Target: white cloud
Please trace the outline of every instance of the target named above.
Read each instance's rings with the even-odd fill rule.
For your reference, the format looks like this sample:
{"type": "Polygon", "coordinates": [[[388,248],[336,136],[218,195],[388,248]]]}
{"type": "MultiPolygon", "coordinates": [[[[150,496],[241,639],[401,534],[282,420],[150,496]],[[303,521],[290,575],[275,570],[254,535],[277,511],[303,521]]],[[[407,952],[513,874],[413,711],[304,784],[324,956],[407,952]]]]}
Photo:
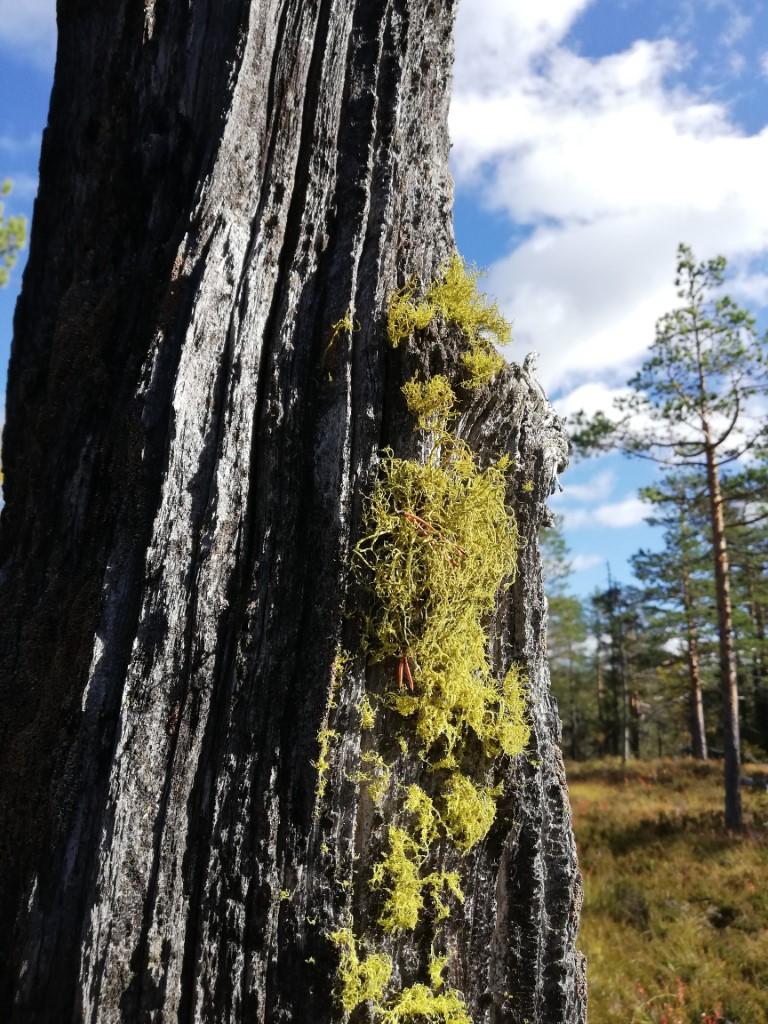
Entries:
{"type": "Polygon", "coordinates": [[[650,514],[649,506],[636,496],[630,496],[620,501],[606,504],[591,509],[579,508],[569,508],[560,510],[567,529],[574,530],[597,526],[620,529],[637,526],[650,514]]]}
{"type": "Polygon", "coordinates": [[[540,0],[535,4],[522,0],[462,0],[459,9],[456,33],[457,58],[455,72],[455,89],[462,94],[471,91],[492,95],[497,91],[499,82],[508,80],[527,68],[532,58],[548,50],[562,38],[582,11],[588,7],[591,0],[540,0]]]}
{"type": "Polygon", "coordinates": [[[564,481],[562,493],[556,496],[554,500],[572,500],[580,502],[590,502],[603,501],[612,494],[616,483],[616,474],[609,469],[595,474],[585,483],[579,484],[571,484],[564,481]]]}
{"type": "Polygon", "coordinates": [[[571,560],[571,566],[574,573],[584,572],[603,564],[605,560],[604,556],[597,554],[576,554],[571,560]]]}
{"type": "MultiPolygon", "coordinates": [[[[517,352],[534,348],[542,353],[541,376],[549,387],[625,373],[652,341],[656,317],[677,303],[672,282],[677,242],[688,241],[702,258],[721,252],[747,266],[768,247],[768,192],[763,185],[768,158],[768,128],[748,137],[729,121],[727,109],[670,84],[671,75],[682,67],[690,55],[671,39],[639,40],[623,52],[590,61],[565,47],[566,32],[589,3],[576,0],[531,5],[527,0],[463,0],[458,26],[458,69],[451,118],[455,170],[459,184],[479,190],[482,200],[517,223],[531,226],[531,237],[491,268],[489,286],[515,321],[517,352]],[[507,64],[500,56],[507,39],[514,50],[507,64]]],[[[731,35],[743,24],[732,20],[731,35]]]]}
{"type": "Polygon", "coordinates": [[[555,400],[554,404],[558,414],[566,418],[582,410],[589,416],[601,411],[608,414],[617,398],[630,395],[630,389],[623,387],[612,387],[602,382],[592,381],[581,385],[555,400]]]}
{"type": "Polygon", "coordinates": [[[768,78],[768,51],[764,51],[760,57],[760,69],[763,76],[768,78]]]}
{"type": "Polygon", "coordinates": [[[56,32],[55,0],[0,0],[0,44],[32,60],[40,66],[47,68],[51,66],[55,56],[56,32]]]}
{"type": "Polygon", "coordinates": [[[728,294],[737,300],[744,301],[760,306],[768,305],[768,272],[742,272],[731,278],[728,283],[728,294]]]}
{"type": "Polygon", "coordinates": [[[687,649],[687,643],[683,637],[672,637],[664,642],[662,649],[666,652],[675,656],[680,656],[684,654],[687,649]]]}
{"type": "Polygon", "coordinates": [[[720,37],[720,44],[726,48],[731,48],[741,41],[751,28],[753,19],[748,15],[738,9],[733,9],[729,17],[726,26],[720,37]]]}

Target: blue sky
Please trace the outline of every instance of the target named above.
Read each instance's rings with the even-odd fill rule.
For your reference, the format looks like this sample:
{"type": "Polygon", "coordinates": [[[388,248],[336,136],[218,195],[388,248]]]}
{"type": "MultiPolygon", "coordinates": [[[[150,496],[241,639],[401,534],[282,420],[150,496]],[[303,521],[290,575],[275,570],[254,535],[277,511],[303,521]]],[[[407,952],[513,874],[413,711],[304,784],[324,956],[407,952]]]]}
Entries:
{"type": "MultiPolygon", "coordinates": [[[[457,27],[457,61],[451,121],[458,243],[467,258],[489,269],[487,285],[513,321],[515,340],[508,356],[519,360],[530,350],[538,350],[540,375],[560,412],[606,407],[638,363],[652,338],[655,319],[675,302],[672,282],[676,244],[687,240],[702,259],[723,252],[732,267],[731,293],[765,319],[768,297],[768,15],[761,0],[463,0],[457,27]]],[[[17,184],[6,209],[30,214],[36,183],[40,135],[45,122],[55,46],[54,0],[0,0],[0,179],[11,176],[17,184]]],[[[655,532],[644,524],[637,488],[651,479],[652,468],[614,455],[569,468],[554,506],[563,514],[575,562],[574,589],[584,594],[603,581],[608,560],[615,577],[629,579],[628,558],[639,546],[655,544],[655,532]]],[[[0,387],[4,388],[18,273],[0,295],[0,387]]]]}

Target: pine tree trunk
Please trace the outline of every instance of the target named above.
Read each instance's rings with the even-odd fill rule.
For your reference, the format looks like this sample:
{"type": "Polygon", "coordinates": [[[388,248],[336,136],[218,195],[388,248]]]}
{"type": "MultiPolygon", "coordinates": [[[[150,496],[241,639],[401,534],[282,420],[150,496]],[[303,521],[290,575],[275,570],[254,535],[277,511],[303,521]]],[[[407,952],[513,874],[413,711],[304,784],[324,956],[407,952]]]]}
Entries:
{"type": "Polygon", "coordinates": [[[687,634],[687,658],[689,677],[689,725],[692,757],[707,760],[708,754],[702,690],[697,626],[694,618],[688,571],[684,565],[681,582],[687,634]]]}
{"type": "Polygon", "coordinates": [[[736,830],[742,829],[742,811],[740,786],[741,768],[740,719],[737,667],[734,639],[732,609],[730,593],[729,566],[722,497],[718,470],[713,449],[707,437],[707,475],[713,542],[716,600],[718,619],[719,650],[724,758],[725,817],[726,828],[736,830]]]}
{"type": "Polygon", "coordinates": [[[638,691],[631,691],[629,698],[629,746],[632,757],[640,758],[640,726],[641,720],[640,699],[638,691]]]}
{"type": "MultiPolygon", "coordinates": [[[[374,914],[356,883],[381,845],[380,827],[354,780],[361,746],[358,706],[366,684],[365,660],[358,656],[332,696],[336,650],[360,640],[350,556],[382,447],[413,450],[413,428],[399,389],[416,368],[456,368],[456,340],[424,337],[394,351],[385,338],[387,296],[413,272],[429,280],[452,250],[447,125],[453,11],[452,0],[241,0],[91,5],[59,0],[60,45],[28,266],[16,317],[3,452],[6,478],[0,553],[0,682],[4,712],[0,748],[1,1020],[26,1024],[78,1022],[337,1022],[345,1018],[333,994],[337,956],[326,934],[349,920],[375,928],[374,914]],[[316,800],[318,735],[325,726],[337,732],[324,800],[316,800]],[[356,330],[333,338],[331,327],[350,310],[356,330]]],[[[450,985],[463,992],[475,1023],[580,1024],[587,1018],[583,961],[576,949],[580,884],[544,649],[546,619],[536,535],[566,447],[561,425],[528,371],[513,366],[462,410],[461,433],[482,456],[507,450],[519,461],[513,494],[523,543],[517,580],[499,601],[492,655],[500,672],[519,659],[527,668],[533,737],[526,755],[506,767],[500,812],[488,838],[459,865],[467,901],[446,927],[450,985]]],[[[399,978],[422,979],[431,936],[421,933],[389,943],[399,978]]],[[[419,760],[405,753],[400,768],[413,779],[419,760]]]]}

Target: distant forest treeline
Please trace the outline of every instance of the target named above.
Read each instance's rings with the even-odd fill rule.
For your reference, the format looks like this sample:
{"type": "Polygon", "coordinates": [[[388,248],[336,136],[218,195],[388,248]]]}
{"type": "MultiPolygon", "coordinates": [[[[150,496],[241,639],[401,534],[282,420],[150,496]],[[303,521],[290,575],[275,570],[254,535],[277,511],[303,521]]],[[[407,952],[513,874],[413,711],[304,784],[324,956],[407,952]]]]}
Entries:
{"type": "MultiPolygon", "coordinates": [[[[639,550],[631,561],[640,585],[629,586],[611,579],[607,568],[606,585],[584,600],[569,593],[569,554],[559,524],[543,535],[544,562],[549,592],[549,653],[553,684],[563,723],[563,750],[574,761],[604,756],[648,757],[681,755],[722,757],[721,697],[717,621],[713,564],[704,498],[680,476],[673,481],[677,489],[646,491],[643,495],[653,503],[653,521],[664,527],[664,547],[658,551],[639,550]]],[[[746,759],[768,760],[768,646],[765,633],[768,608],[768,519],[758,518],[758,510],[743,495],[754,491],[758,475],[765,474],[765,466],[729,477],[725,488],[736,652],[740,696],[742,752],[746,759]]]]}

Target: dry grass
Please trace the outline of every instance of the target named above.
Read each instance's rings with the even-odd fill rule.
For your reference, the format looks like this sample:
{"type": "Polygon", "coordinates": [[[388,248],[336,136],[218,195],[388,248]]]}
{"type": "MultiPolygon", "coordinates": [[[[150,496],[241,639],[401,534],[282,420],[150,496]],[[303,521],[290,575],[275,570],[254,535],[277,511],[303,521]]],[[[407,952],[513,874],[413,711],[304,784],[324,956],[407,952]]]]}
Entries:
{"type": "MultiPolygon", "coordinates": [[[[585,888],[581,944],[589,959],[590,1024],[761,1024],[768,1021],[768,792],[744,790],[746,832],[736,837],[723,834],[721,765],[686,761],[655,761],[630,765],[626,773],[615,761],[569,765],[569,781],[585,888]]],[[[768,766],[749,766],[747,773],[767,772],[768,766]]]]}

